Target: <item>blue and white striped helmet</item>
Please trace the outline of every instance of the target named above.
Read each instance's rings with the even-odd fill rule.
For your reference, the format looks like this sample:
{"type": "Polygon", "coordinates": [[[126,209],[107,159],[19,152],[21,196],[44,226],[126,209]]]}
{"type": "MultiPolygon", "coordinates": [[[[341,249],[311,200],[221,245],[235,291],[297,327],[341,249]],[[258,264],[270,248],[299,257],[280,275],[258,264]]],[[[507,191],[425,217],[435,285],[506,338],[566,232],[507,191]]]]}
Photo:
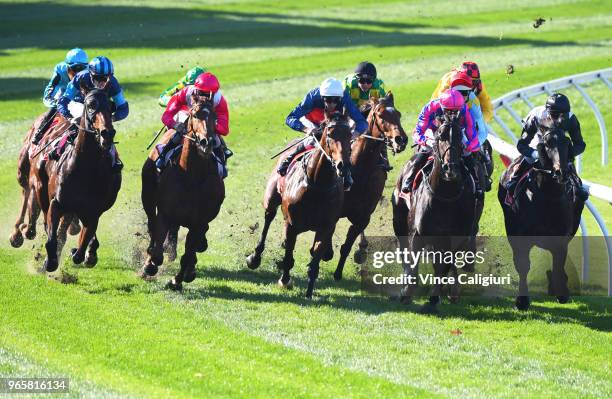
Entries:
{"type": "Polygon", "coordinates": [[[88,57],[85,51],[80,48],[72,48],[66,55],[65,61],[68,65],[72,66],[77,64],[86,65],[88,62],[88,57]]]}
{"type": "Polygon", "coordinates": [[[103,56],[99,56],[94,58],[90,61],[88,66],[89,72],[93,75],[100,75],[105,76],[112,75],[114,71],[112,62],[106,57],[103,56]]]}

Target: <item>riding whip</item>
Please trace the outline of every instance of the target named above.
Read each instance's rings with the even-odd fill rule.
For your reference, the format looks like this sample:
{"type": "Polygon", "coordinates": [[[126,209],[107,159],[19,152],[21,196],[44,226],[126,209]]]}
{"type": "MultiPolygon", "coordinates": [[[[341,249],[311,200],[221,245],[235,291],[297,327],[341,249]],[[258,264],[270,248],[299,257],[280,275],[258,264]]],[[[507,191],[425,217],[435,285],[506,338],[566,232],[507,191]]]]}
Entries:
{"type": "Polygon", "coordinates": [[[160,135],[164,130],[167,130],[167,127],[164,125],[163,125],[151,141],[146,148],[148,151],[150,148],[155,142],[160,135]]]}

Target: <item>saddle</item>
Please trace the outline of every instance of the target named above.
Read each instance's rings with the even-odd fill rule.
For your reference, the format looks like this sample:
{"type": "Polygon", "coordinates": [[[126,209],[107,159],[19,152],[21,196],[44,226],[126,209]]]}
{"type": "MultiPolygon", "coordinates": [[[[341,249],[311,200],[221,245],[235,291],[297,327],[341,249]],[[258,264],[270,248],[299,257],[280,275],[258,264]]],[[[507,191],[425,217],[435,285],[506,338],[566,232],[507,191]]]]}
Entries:
{"type": "MultiPolygon", "coordinates": [[[[412,193],[416,190],[420,184],[423,178],[423,174],[427,171],[431,171],[433,164],[433,155],[428,157],[428,158],[424,165],[416,173],[412,185],[412,193]]],[[[398,197],[405,199],[406,204],[409,208],[409,203],[410,197],[408,193],[404,193],[400,190],[398,197]]]]}
{"type": "MultiPolygon", "coordinates": [[[[183,145],[179,144],[168,152],[165,155],[163,162],[164,169],[170,165],[174,166],[178,165],[183,145]]],[[[228,173],[224,160],[213,151],[212,155],[214,160],[216,161],[218,174],[223,179],[227,177],[228,173]]],[[[156,149],[159,157],[163,150],[166,145],[165,143],[161,143],[156,145],[156,149]]]]}
{"type": "Polygon", "coordinates": [[[297,163],[302,160],[306,161],[315,148],[314,146],[306,146],[305,150],[295,155],[293,159],[289,165],[287,169],[287,173],[279,178],[277,184],[277,190],[279,194],[283,193],[286,177],[290,175],[294,168],[297,163]]]}

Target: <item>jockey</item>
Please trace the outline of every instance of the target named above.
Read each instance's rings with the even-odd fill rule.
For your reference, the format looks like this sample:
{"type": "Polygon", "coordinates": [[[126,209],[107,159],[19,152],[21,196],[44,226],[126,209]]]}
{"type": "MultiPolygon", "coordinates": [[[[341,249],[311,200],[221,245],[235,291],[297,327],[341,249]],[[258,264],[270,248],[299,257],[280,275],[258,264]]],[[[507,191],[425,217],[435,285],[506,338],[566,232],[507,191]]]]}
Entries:
{"type": "MultiPolygon", "coordinates": [[[[520,178],[538,159],[538,151],[532,146],[538,144],[541,140],[543,134],[554,128],[559,128],[568,133],[571,140],[571,145],[568,158],[570,173],[575,174],[576,172],[573,166],[573,159],[584,152],[586,144],[582,138],[580,124],[577,117],[572,113],[569,100],[565,95],[559,93],[555,93],[548,97],[544,106],[539,106],[532,109],[528,114],[523,122],[522,134],[517,143],[517,148],[523,157],[520,163],[513,173],[506,187],[508,191],[513,192],[516,185],[520,178]],[[537,142],[532,144],[533,137],[537,137],[537,142]]],[[[581,184],[578,188],[578,196],[585,201],[588,197],[588,192],[581,184]]],[[[579,178],[575,180],[579,183],[579,178]]]]}
{"type": "MultiPolygon", "coordinates": [[[[76,75],[68,85],[64,93],[58,102],[58,111],[68,120],[72,120],[72,124],[69,129],[74,137],[78,131],[78,119],[80,115],[74,118],[69,109],[68,105],[72,101],[83,103],[85,96],[81,90],[89,91],[95,89],[101,89],[107,92],[114,108],[112,116],[113,123],[125,119],[129,113],[129,106],[124,96],[122,88],[114,75],[114,68],[112,63],[107,57],[99,56],[92,59],[89,63],[87,69],[80,72],[76,75]]],[[[110,154],[113,160],[113,168],[118,172],[123,166],[119,158],[114,143],[109,150],[110,154]]]]}
{"type": "Polygon", "coordinates": [[[43,104],[50,109],[44,115],[42,120],[32,139],[32,144],[38,144],[57,113],[57,101],[62,95],[68,84],[76,74],[87,67],[88,59],[87,55],[84,50],[78,48],[74,48],[66,54],[65,61],[58,63],[54,68],[53,74],[43,93],[43,104]]]}
{"type": "Polygon", "coordinates": [[[465,102],[469,110],[478,135],[478,140],[480,147],[480,153],[485,165],[485,191],[491,191],[491,181],[486,172],[488,170],[492,170],[492,167],[490,155],[485,150],[483,145],[487,138],[488,132],[486,124],[484,120],[480,104],[473,90],[473,82],[470,76],[464,71],[457,71],[451,76],[450,83],[450,87],[460,92],[463,96],[465,102]]]}
{"type": "Polygon", "coordinates": [[[167,144],[165,145],[156,162],[157,168],[161,171],[164,165],[166,155],[174,148],[182,142],[183,136],[187,131],[185,124],[175,119],[180,110],[189,110],[193,103],[195,97],[205,98],[213,101],[216,117],[214,150],[217,157],[223,162],[232,155],[231,150],[227,149],[224,142],[219,136],[226,136],[229,132],[229,114],[227,102],[219,90],[220,86],[218,79],[209,71],[198,76],[193,85],[189,85],[181,89],[175,94],[171,98],[161,119],[165,126],[176,131],[167,144]]]}
{"type": "MultiPolygon", "coordinates": [[[[321,137],[322,129],[321,123],[325,120],[325,112],[341,111],[345,106],[348,111],[351,118],[355,124],[355,130],[357,134],[362,134],[366,132],[368,127],[367,122],[351,100],[348,94],[344,90],[342,83],[338,80],[333,78],[328,78],[322,82],[320,86],[313,89],[308,92],[300,104],[297,105],[286,118],[286,124],[294,130],[310,134],[306,138],[301,141],[294,149],[280,164],[277,171],[281,176],[285,175],[289,166],[297,154],[304,152],[307,146],[314,145],[315,136],[321,137]]],[[[349,189],[352,184],[352,178],[349,169],[344,180],[345,184],[345,189],[349,189]]]]}
{"type": "MultiPolygon", "coordinates": [[[[367,60],[358,64],[354,73],[346,76],[344,82],[345,90],[349,95],[354,104],[362,111],[362,106],[368,102],[370,98],[380,98],[386,96],[386,90],[383,81],[377,77],[377,71],[375,66],[367,60]]],[[[381,156],[379,166],[387,172],[392,170],[388,160],[386,146],[381,146],[381,156]]]]}
{"type": "Polygon", "coordinates": [[[160,106],[165,108],[173,95],[186,86],[194,84],[197,77],[206,71],[205,69],[199,66],[196,66],[187,71],[184,77],[179,80],[175,84],[164,91],[160,96],[158,102],[160,106]]]}
{"type": "Polygon", "coordinates": [[[379,98],[386,96],[386,91],[382,80],[377,78],[377,71],[375,66],[371,62],[365,61],[358,64],[355,70],[354,74],[349,74],[344,81],[345,88],[354,104],[359,107],[367,103],[370,97],[379,98]]]}
{"type": "Polygon", "coordinates": [[[450,88],[450,81],[455,72],[460,71],[466,72],[472,78],[475,93],[479,102],[485,122],[490,122],[493,117],[493,106],[489,95],[486,88],[482,82],[478,66],[475,62],[466,61],[462,63],[460,68],[452,70],[444,75],[437,84],[437,86],[432,95],[431,100],[438,98],[442,92],[450,88]]]}
{"type": "MultiPolygon", "coordinates": [[[[432,146],[434,142],[434,134],[442,123],[441,118],[446,114],[458,114],[462,130],[464,133],[463,141],[464,145],[463,157],[464,163],[475,178],[474,169],[472,163],[472,154],[479,151],[479,147],[478,136],[470,113],[465,103],[463,96],[457,90],[449,89],[442,93],[439,99],[432,100],[424,107],[419,115],[417,123],[413,133],[413,138],[418,147],[411,169],[402,184],[401,191],[404,193],[411,193],[414,179],[418,171],[423,168],[432,152],[432,146]]],[[[484,194],[475,177],[476,186],[476,195],[478,199],[482,199],[484,194]]]]}

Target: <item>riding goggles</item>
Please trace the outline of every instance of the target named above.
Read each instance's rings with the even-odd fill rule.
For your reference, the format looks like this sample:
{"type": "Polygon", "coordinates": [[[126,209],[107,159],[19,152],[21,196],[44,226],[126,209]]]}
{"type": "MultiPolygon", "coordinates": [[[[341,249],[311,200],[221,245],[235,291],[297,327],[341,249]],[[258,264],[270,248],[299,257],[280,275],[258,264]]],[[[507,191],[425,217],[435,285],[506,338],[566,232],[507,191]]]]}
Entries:
{"type": "Polygon", "coordinates": [[[339,104],[341,100],[341,97],[333,96],[324,96],[323,99],[324,102],[330,104],[339,104]]]}
{"type": "Polygon", "coordinates": [[[358,81],[361,84],[371,84],[373,83],[373,79],[366,77],[360,77],[358,81]]]}

